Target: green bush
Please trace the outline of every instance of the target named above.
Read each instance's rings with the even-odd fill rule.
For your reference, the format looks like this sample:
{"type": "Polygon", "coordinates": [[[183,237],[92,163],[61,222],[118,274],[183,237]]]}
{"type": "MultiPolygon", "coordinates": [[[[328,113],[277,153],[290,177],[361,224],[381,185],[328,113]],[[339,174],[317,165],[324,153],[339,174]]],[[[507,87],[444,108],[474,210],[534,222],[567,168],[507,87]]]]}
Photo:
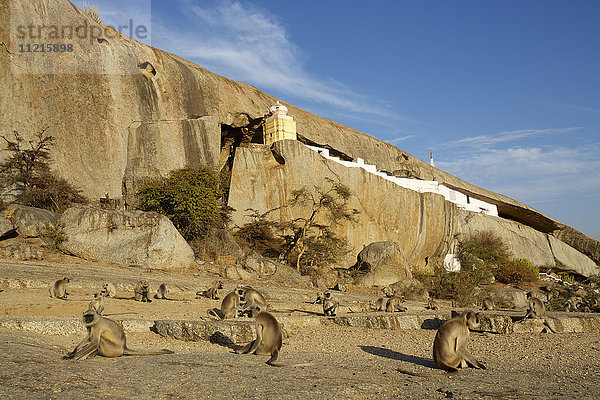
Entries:
{"type": "Polygon", "coordinates": [[[510,261],[510,255],[507,246],[499,236],[492,231],[479,231],[460,241],[459,249],[457,253],[457,257],[461,264],[462,268],[471,270],[485,268],[491,270],[510,261]]]}
{"type": "Polygon", "coordinates": [[[137,193],[139,201],[138,208],[145,211],[153,211],[164,215],[168,217],[186,240],[190,241],[207,235],[211,228],[223,228],[228,219],[230,211],[227,206],[222,204],[222,193],[219,183],[218,175],[214,169],[206,167],[198,169],[188,168],[172,171],[167,179],[150,179],[143,182],[137,193]]]}
{"type": "Polygon", "coordinates": [[[531,282],[537,280],[539,277],[539,271],[537,267],[531,263],[528,259],[521,258],[511,260],[497,267],[494,271],[494,275],[497,281],[507,284],[518,284],[526,282],[531,282]]]}
{"type": "Polygon", "coordinates": [[[65,226],[63,222],[59,222],[55,224],[51,224],[47,222],[44,225],[41,229],[39,227],[37,230],[39,236],[46,245],[56,250],[60,244],[67,240],[67,236],[64,230],[65,226]]]}

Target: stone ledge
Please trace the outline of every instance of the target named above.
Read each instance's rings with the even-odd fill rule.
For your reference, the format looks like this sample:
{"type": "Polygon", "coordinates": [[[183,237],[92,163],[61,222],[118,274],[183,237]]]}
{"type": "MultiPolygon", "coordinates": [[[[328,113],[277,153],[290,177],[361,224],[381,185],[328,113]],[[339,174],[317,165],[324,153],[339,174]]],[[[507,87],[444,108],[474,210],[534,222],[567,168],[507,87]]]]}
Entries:
{"type": "MultiPolygon", "coordinates": [[[[86,332],[81,319],[77,318],[41,317],[23,317],[19,318],[0,318],[0,328],[4,328],[53,335],[66,335],[81,334],[86,332]]],[[[126,332],[149,332],[156,322],[150,320],[130,319],[120,320],[114,320],[122,325],[126,332]]]]}
{"type": "Polygon", "coordinates": [[[330,318],[333,323],[344,326],[380,329],[437,329],[444,322],[450,318],[450,312],[441,312],[434,314],[417,314],[395,313],[362,313],[359,315],[342,315],[330,318]]]}
{"type": "Polygon", "coordinates": [[[155,332],[164,337],[171,337],[175,339],[187,341],[199,341],[204,340],[224,344],[231,344],[248,343],[254,339],[254,332],[253,321],[249,319],[234,321],[203,321],[163,320],[155,321],[153,329],[155,332]]]}
{"type": "MultiPolygon", "coordinates": [[[[154,332],[166,337],[187,341],[199,341],[204,340],[228,345],[247,343],[254,338],[253,320],[248,318],[221,321],[205,320],[188,321],[184,320],[157,320],[127,319],[115,320],[123,326],[125,332],[154,332]]],[[[344,326],[373,329],[405,330],[410,329],[438,329],[440,325],[451,317],[451,311],[421,314],[393,313],[367,313],[340,315],[333,317],[315,316],[276,316],[283,327],[289,331],[298,331],[305,327],[323,324],[335,324],[344,326]]],[[[52,335],[71,335],[85,333],[85,328],[78,318],[41,317],[23,317],[21,318],[0,318],[0,328],[19,330],[52,335]]],[[[479,312],[481,327],[477,332],[504,334],[518,333],[523,334],[539,333],[545,330],[544,321],[531,319],[521,321],[524,312],[479,312]]],[[[600,332],[600,314],[551,313],[546,321],[556,333],[573,333],[600,332]]]]}

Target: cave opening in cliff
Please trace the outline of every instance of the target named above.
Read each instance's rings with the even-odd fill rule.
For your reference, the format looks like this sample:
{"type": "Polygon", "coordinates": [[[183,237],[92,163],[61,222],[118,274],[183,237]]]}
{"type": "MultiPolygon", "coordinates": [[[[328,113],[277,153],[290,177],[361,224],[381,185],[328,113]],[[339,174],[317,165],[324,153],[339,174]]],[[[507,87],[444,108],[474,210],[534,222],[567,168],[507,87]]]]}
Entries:
{"type": "Polygon", "coordinates": [[[247,125],[241,126],[234,126],[226,124],[221,124],[221,140],[219,168],[226,202],[228,197],[231,175],[237,147],[248,147],[252,144],[263,144],[263,117],[255,119],[251,119],[247,125]]]}

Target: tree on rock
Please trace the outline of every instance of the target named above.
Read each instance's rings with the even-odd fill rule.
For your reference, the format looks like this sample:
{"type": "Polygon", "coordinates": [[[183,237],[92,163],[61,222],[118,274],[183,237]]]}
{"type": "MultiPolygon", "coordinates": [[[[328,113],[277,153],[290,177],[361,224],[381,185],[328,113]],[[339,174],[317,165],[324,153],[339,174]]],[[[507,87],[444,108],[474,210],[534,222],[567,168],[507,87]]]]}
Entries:
{"type": "Polygon", "coordinates": [[[68,182],[51,171],[49,165],[51,159],[50,152],[51,147],[54,143],[54,137],[47,133],[48,126],[36,134],[34,139],[26,141],[17,131],[13,131],[13,139],[4,135],[0,136],[7,144],[6,150],[12,154],[0,166],[2,186],[7,187],[16,183],[25,188],[17,202],[24,205],[45,209],[55,212],[63,212],[73,203],[86,203],[87,201],[80,193],[80,191],[71,186],[68,182]]]}
{"type": "Polygon", "coordinates": [[[346,241],[333,233],[332,228],[339,225],[345,221],[354,221],[359,211],[355,209],[350,209],[348,204],[352,194],[349,188],[345,185],[327,178],[330,187],[325,189],[315,186],[312,191],[305,188],[292,191],[292,197],[289,202],[289,207],[303,207],[306,211],[306,215],[294,219],[288,223],[286,227],[292,233],[285,236],[287,245],[284,257],[288,261],[293,254],[296,258],[295,262],[298,272],[305,257],[311,263],[319,263],[323,261],[335,262],[345,253],[346,241]],[[327,221],[328,225],[318,222],[321,216],[327,221]]]}

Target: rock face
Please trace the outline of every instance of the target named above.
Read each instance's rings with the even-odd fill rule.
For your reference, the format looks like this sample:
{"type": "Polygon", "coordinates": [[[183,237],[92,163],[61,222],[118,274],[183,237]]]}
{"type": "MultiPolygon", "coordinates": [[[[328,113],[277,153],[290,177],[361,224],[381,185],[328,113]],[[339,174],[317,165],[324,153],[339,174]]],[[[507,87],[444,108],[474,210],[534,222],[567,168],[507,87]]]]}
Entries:
{"type": "MultiPolygon", "coordinates": [[[[170,170],[188,165],[219,164],[221,130],[227,127],[242,127],[263,116],[276,99],[248,85],[219,76],[181,58],[138,42],[93,21],[67,0],[0,1],[0,111],[0,132],[18,131],[26,140],[46,126],[57,141],[52,151],[55,169],[91,199],[99,199],[108,189],[115,199],[121,194],[130,204],[139,179],[147,176],[165,175],[170,170]],[[56,57],[40,57],[36,54],[19,53],[18,25],[74,27],[84,26],[102,33],[97,37],[91,34],[84,39],[73,39],[73,52],[65,52],[56,57]]],[[[289,104],[285,104],[297,123],[299,138],[305,142],[333,149],[348,159],[360,158],[396,175],[437,181],[471,196],[497,205],[500,215],[552,235],[591,258],[596,264],[600,263],[600,243],[520,202],[470,184],[432,166],[393,146],[345,126],[315,115],[289,104]]],[[[384,235],[382,229],[370,225],[365,228],[371,237],[360,245],[376,240],[397,240],[394,228],[384,235]]],[[[424,195],[412,196],[424,210],[440,200],[424,195]]],[[[371,224],[392,214],[370,211],[371,224]]],[[[427,223],[448,224],[447,218],[432,218],[430,214],[427,223]]],[[[420,243],[415,249],[419,253],[433,243],[420,243]]],[[[391,189],[390,193],[379,193],[389,200],[398,189],[391,189]]],[[[430,238],[435,242],[434,236],[419,234],[418,239],[430,238]]],[[[266,190],[282,194],[278,188],[269,186],[266,190]]],[[[365,176],[363,184],[367,184],[375,178],[365,176]]],[[[410,260],[423,254],[406,254],[410,260]]]]}
{"type": "Polygon", "coordinates": [[[250,220],[244,210],[251,208],[262,213],[278,208],[269,215],[276,220],[285,221],[307,215],[310,211],[299,206],[289,207],[288,202],[294,190],[326,185],[328,179],[341,182],[350,187],[354,194],[348,205],[360,211],[356,223],[344,222],[335,231],[342,237],[347,237],[352,250],[343,266],[349,267],[355,263],[355,257],[365,244],[380,241],[396,242],[410,265],[416,269],[429,269],[427,257],[443,257],[448,249],[449,239],[454,231],[453,225],[455,209],[454,205],[446,202],[442,196],[430,193],[420,193],[400,187],[387,180],[358,168],[349,168],[323,158],[297,141],[284,140],[273,144],[273,150],[263,145],[237,149],[232,174],[229,198],[229,205],[237,210],[232,216],[232,223],[241,226],[250,220]]]}
{"type": "Polygon", "coordinates": [[[410,265],[398,244],[393,242],[380,241],[369,244],[358,254],[356,267],[360,270],[369,272],[359,278],[359,283],[365,286],[384,286],[392,284],[399,281],[408,281],[412,280],[412,275],[410,269],[410,265]]]}
{"type": "Polygon", "coordinates": [[[15,230],[14,224],[8,219],[6,218],[0,217],[0,239],[2,239],[11,235],[14,234],[15,230]]]}
{"type": "Polygon", "coordinates": [[[61,219],[65,226],[64,230],[67,236],[67,241],[60,245],[62,250],[82,258],[104,262],[126,265],[139,265],[148,268],[156,268],[163,269],[187,267],[194,262],[194,252],[176,229],[167,217],[153,213],[131,212],[125,213],[91,207],[74,207],[66,210],[61,219]]]}
{"type": "MultiPolygon", "coordinates": [[[[536,266],[574,272],[586,276],[598,273],[598,268],[592,260],[551,236],[519,223],[502,218],[460,210],[441,196],[433,193],[420,193],[398,186],[387,180],[369,173],[360,168],[349,168],[324,158],[297,141],[286,140],[275,143],[271,148],[261,145],[237,149],[232,174],[229,199],[229,205],[237,210],[232,217],[233,223],[240,226],[251,219],[242,211],[252,207],[261,213],[277,209],[269,215],[278,221],[287,221],[305,215],[308,211],[299,207],[289,207],[287,202],[294,190],[326,185],[327,178],[344,183],[354,192],[349,206],[360,211],[355,224],[345,223],[336,231],[340,236],[347,237],[353,254],[358,254],[365,243],[380,241],[396,242],[412,271],[432,272],[432,262],[449,252],[454,253],[457,245],[455,235],[469,235],[478,231],[491,230],[498,234],[508,245],[514,258],[528,258],[536,266]]],[[[383,272],[379,271],[380,280],[376,283],[372,275],[365,277],[371,284],[380,284],[391,277],[383,278],[383,272]]],[[[350,256],[345,262],[347,266],[354,264],[350,256]]]]}
{"type": "Polygon", "coordinates": [[[54,225],[58,222],[61,215],[50,211],[37,208],[14,204],[10,206],[13,210],[11,217],[12,222],[17,228],[18,234],[23,237],[38,237],[40,229],[44,228],[45,224],[54,225]]]}
{"type": "Polygon", "coordinates": [[[536,266],[564,272],[574,273],[585,276],[591,276],[599,273],[599,269],[595,262],[585,255],[557,239],[551,235],[542,233],[524,225],[512,221],[486,215],[473,213],[459,209],[458,214],[457,234],[467,236],[479,231],[490,230],[497,234],[508,246],[510,252],[514,258],[527,258],[536,266]]]}

